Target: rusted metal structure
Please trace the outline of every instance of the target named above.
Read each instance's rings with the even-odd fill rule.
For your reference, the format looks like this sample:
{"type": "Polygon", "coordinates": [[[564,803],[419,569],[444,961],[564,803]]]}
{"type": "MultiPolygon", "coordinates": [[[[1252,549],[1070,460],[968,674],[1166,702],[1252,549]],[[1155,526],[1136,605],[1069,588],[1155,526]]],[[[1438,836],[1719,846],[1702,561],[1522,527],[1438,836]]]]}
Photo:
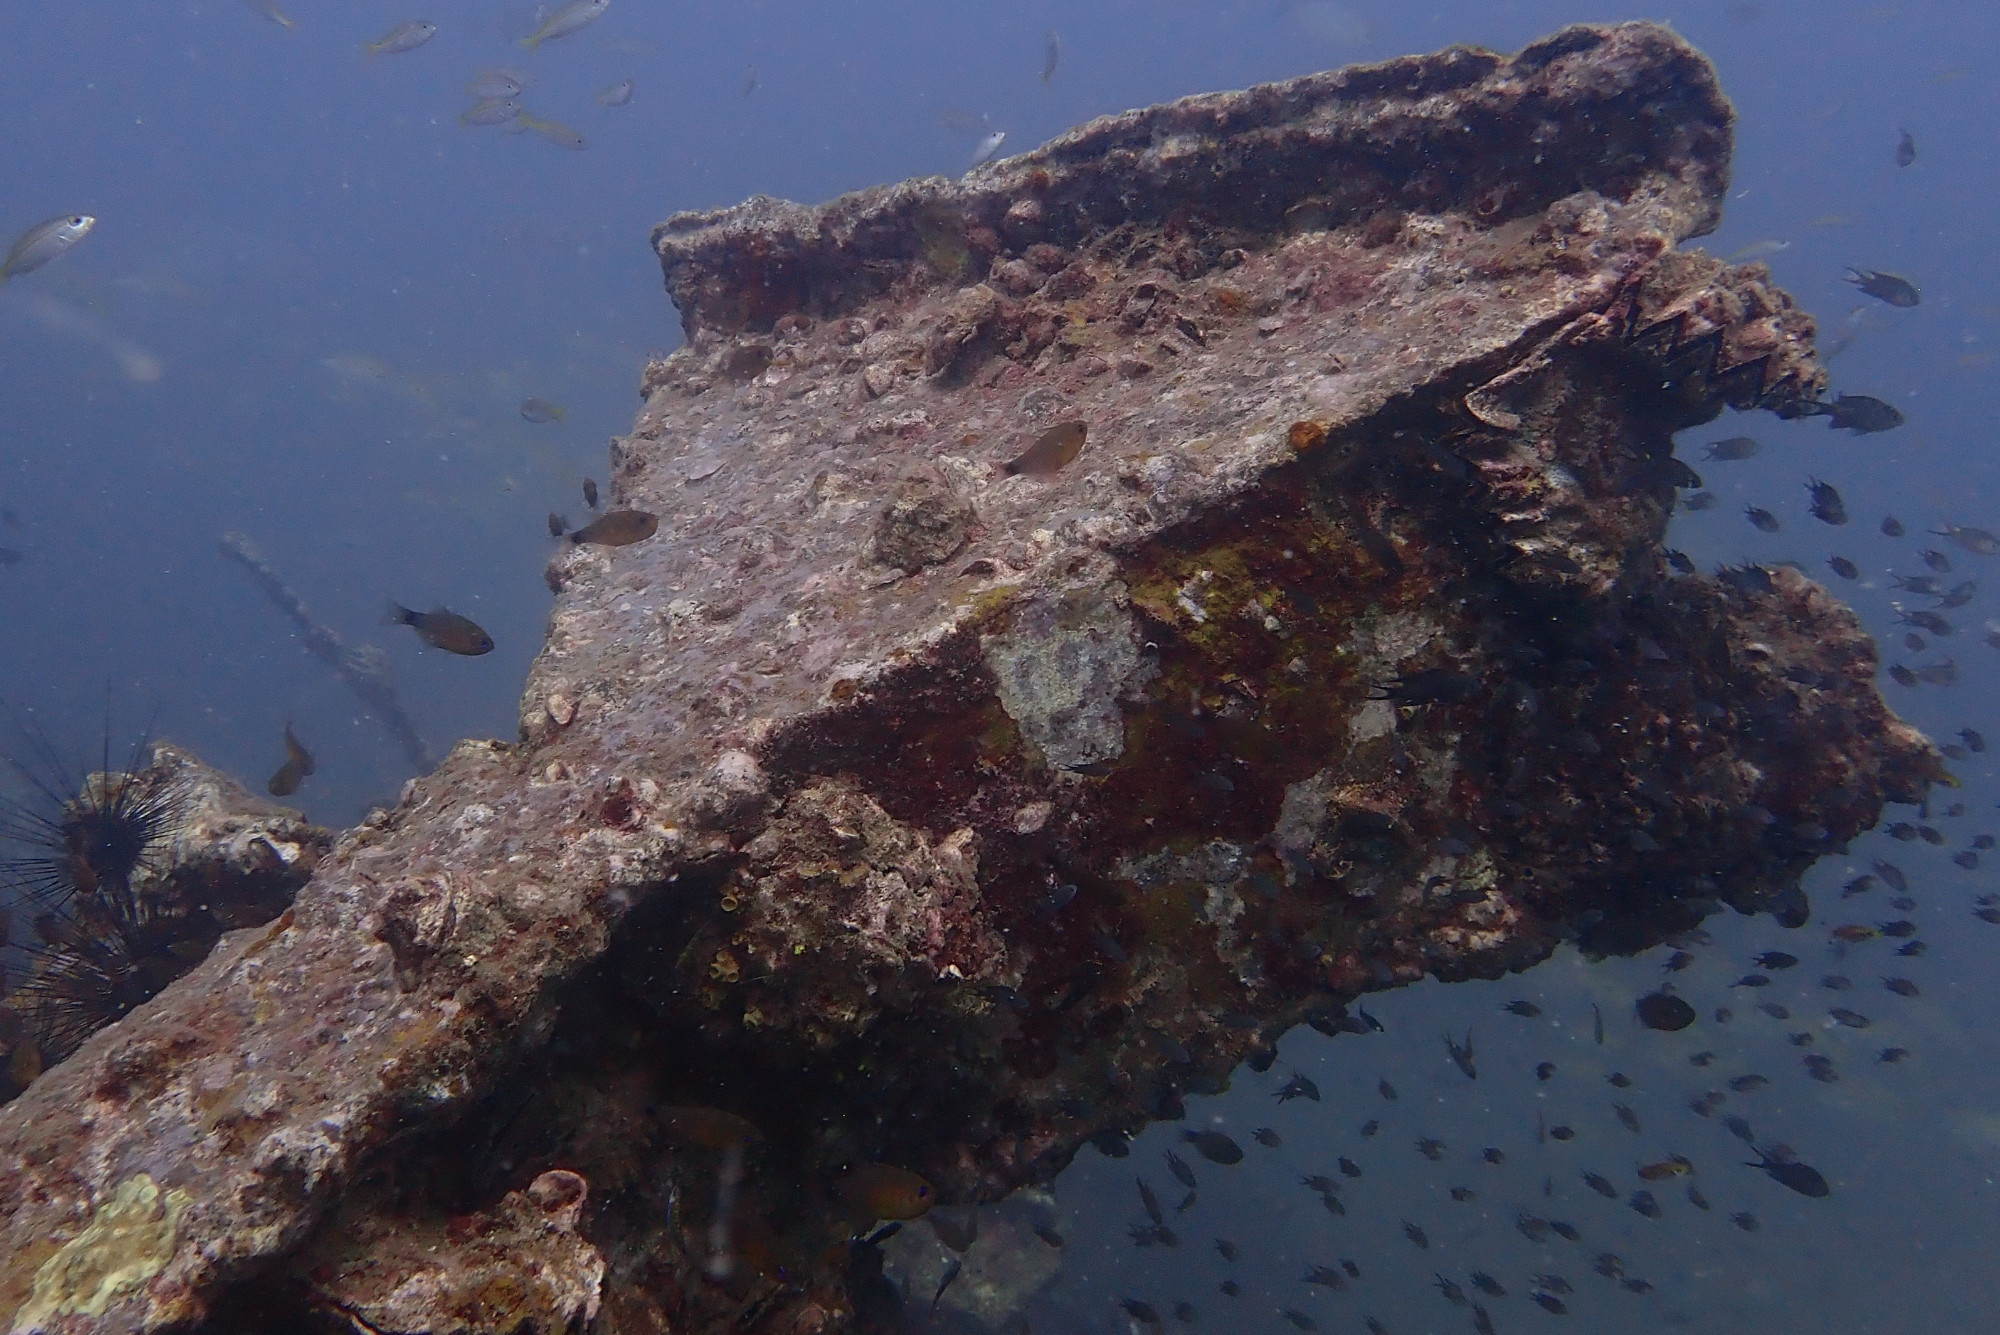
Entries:
{"type": "Polygon", "coordinates": [[[1677,249],[1716,225],[1728,173],[1732,114],[1703,58],[1661,27],[1570,28],[1511,57],[1461,48],[1112,116],[957,181],[917,180],[809,208],[766,200],[667,221],[654,237],[688,343],[647,370],[636,429],[614,446],[613,503],[661,515],[658,537],[627,547],[568,546],[547,571],[557,600],[514,743],[468,744],[333,850],[279,925],[229,938],[199,970],[0,1110],[0,1190],[10,1202],[0,1296],[15,1329],[330,1328],[824,1331],[879,1322],[846,1239],[875,1217],[911,1211],[909,1169],[946,1201],[991,1200],[1223,1083],[1300,1020],[1335,1029],[1352,998],[1422,976],[1485,977],[1535,964],[1565,938],[1602,952],[1637,949],[1725,904],[1798,918],[1800,872],[1941,774],[1936,753],[1876,696],[1874,647],[1847,609],[1791,570],[1675,576],[1659,550],[1676,494],[1672,434],[1730,409],[1787,408],[1821,395],[1811,324],[1763,270],[1677,249]],[[1080,453],[1035,442],[1079,422],[1080,453]]]}

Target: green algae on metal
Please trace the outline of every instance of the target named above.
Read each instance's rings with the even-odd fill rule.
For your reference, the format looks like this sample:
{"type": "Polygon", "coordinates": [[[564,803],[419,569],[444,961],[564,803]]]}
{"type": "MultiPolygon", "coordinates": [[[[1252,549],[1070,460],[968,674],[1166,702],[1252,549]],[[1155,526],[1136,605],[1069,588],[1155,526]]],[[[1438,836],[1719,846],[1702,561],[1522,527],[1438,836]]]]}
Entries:
{"type": "Polygon", "coordinates": [[[151,1176],[142,1172],[122,1181],[76,1237],[64,1244],[37,1268],[29,1298],[14,1315],[9,1329],[19,1332],[33,1331],[55,1320],[70,1316],[99,1317],[124,1293],[149,1282],[165,1268],[174,1254],[180,1217],[193,1198],[179,1188],[161,1189],[151,1176]]]}

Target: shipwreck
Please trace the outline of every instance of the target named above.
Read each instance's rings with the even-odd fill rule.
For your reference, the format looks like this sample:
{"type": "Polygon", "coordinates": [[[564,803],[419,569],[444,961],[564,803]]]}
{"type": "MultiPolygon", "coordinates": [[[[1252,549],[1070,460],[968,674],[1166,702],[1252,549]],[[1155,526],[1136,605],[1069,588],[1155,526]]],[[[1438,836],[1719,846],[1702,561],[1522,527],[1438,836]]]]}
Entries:
{"type": "Polygon", "coordinates": [[[653,238],[687,341],[646,368],[636,425],[612,447],[612,503],[661,516],[657,537],[625,547],[567,546],[546,570],[556,600],[513,741],[469,742],[321,855],[284,915],[224,937],[203,963],[0,1108],[0,1308],[11,1331],[833,1331],[894,1325],[862,1238],[878,1220],[999,1198],[1225,1084],[1300,1022],[1337,1031],[1369,990],[1527,969],[1567,940],[1603,954],[1639,950],[1725,906],[1802,921],[1801,872],[1943,775],[1938,754],[1878,698],[1875,649],[1848,608],[1789,568],[1676,574],[1661,547],[1681,483],[1673,433],[1731,410],[1793,411],[1825,393],[1810,320],[1757,264],[1731,266],[1683,244],[1715,228],[1728,180],[1733,114],[1704,58],[1660,26],[1571,27],[1510,56],[1462,47],[1109,116],[958,180],[918,179],[809,207],[767,200],[667,220],[653,238]]]}

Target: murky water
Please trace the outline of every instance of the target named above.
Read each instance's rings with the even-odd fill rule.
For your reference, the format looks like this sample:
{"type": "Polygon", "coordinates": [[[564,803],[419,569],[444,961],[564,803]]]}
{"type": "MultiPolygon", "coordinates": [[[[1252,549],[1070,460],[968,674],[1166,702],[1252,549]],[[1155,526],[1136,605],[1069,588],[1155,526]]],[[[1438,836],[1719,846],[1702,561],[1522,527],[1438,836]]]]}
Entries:
{"type": "MultiPolygon", "coordinates": [[[[22,555],[0,573],[0,694],[76,755],[94,744],[108,695],[121,732],[144,722],[253,781],[278,765],[287,718],[320,759],[297,801],[327,823],[348,824],[407,778],[407,758],[215,547],[225,530],[250,534],[330,625],[387,650],[398,692],[438,751],[463,735],[512,735],[518,687],[547,615],[545,512],[582,515],[581,479],[603,476],[605,437],[628,427],[643,357],[679,338],[645,234],[665,214],[762,193],[805,199],[911,174],[961,171],[996,130],[1011,152],[1099,112],[1465,40],[1511,48],[1564,22],[1626,15],[1559,4],[1187,3],[612,6],[601,21],[530,55],[509,43],[537,25],[533,5],[446,0],[419,16],[388,3],[96,3],[1,12],[0,233],[79,209],[100,223],[69,255],[0,289],[0,545],[22,555]],[[458,123],[474,73],[497,65],[523,73],[522,103],[588,141],[458,123]],[[379,618],[389,598],[473,615],[499,644],[481,659],[450,658],[379,618]],[[418,16],[440,28],[419,48],[365,60],[361,45],[418,16]],[[523,417],[532,396],[565,409],[555,421],[523,417]],[[629,104],[599,96],[629,77],[629,104]]],[[[1054,1266],[1021,1258],[987,1313],[1040,1330],[1123,1330],[1130,1298],[1199,1329],[1356,1330],[1371,1316],[1394,1332],[1472,1329],[1441,1276],[1510,1331],[1566,1319],[1531,1306],[1531,1291],[1559,1299],[1576,1329],[1973,1330],[1992,1325],[2000,1090],[1990,1054],[1998,927],[1974,916],[1993,866],[1952,861],[1996,823],[1993,769],[1983,752],[1954,765],[1965,787],[1934,797],[1939,846],[1874,833],[1812,873],[1813,921],[1797,931],[1723,916],[1675,981],[1703,1018],[1677,1035],[1640,1028],[1631,1001],[1659,981],[1667,951],[1593,964],[1569,953],[1505,983],[1418,987],[1369,1002],[1382,1034],[1288,1037],[1276,1065],[1142,1136],[1122,1160],[1087,1150],[1046,1199],[1011,1204],[1018,1247],[1057,1250],[1025,1229],[1036,1221],[1065,1239],[1054,1266]],[[1756,1170],[1729,1117],[1825,1173],[1832,1194],[1808,1200],[1756,1170]],[[1843,901],[1840,887],[1880,858],[1907,873],[1909,908],[1884,888],[1843,901]],[[1225,1130],[1247,1155],[1225,1169],[1179,1143],[1188,1125],[1225,1130]],[[1133,1245],[1144,1212],[1133,1177],[1150,1182],[1179,1245],[1133,1245]],[[1918,934],[1840,945],[1831,928],[1899,920],[1918,934]],[[1761,989],[1732,986],[1773,948],[1800,958],[1761,989]],[[1450,1063],[1442,1036],[1471,1032],[1479,1079],[1450,1063]],[[1177,1148],[1199,1181],[1190,1207],[1162,1156],[1177,1148]],[[1642,1184],[1636,1170],[1676,1154],[1693,1173],[1642,1184]],[[1521,1216],[1573,1224],[1580,1240],[1525,1235],[1521,1216]],[[1294,1070],[1317,1083],[1320,1101],[1272,1097],[1294,1070]],[[1337,1267],[1348,1291],[1302,1282],[1313,1266],[1337,1267]],[[1300,1177],[1338,1181],[1338,1216],[1300,1177]]],[[[1875,5],[1722,1],[1648,8],[1714,55],[1739,109],[1737,172],[1716,253],[1752,247],[1837,341],[1836,388],[1888,398],[1910,417],[1900,432],[1855,440],[1813,421],[1723,420],[1683,442],[1718,504],[1678,519],[1671,541],[1700,562],[1796,560],[1860,607],[1892,664],[1956,664],[1955,686],[1883,686],[1898,710],[1943,741],[1969,726],[2000,738],[1986,628],[1995,564],[1927,534],[1951,521],[2000,528],[1993,432],[2000,293],[1990,262],[2000,111],[1987,63],[2000,18],[1970,2],[1875,5]],[[1921,574],[1927,546],[1981,588],[1909,649],[1890,573],[1921,574]],[[1849,265],[1909,275],[1924,295],[1914,310],[1872,302],[1842,278],[1849,265]],[[1807,514],[1809,476],[1835,483],[1854,518],[1836,529],[1807,514]],[[1762,447],[1744,462],[1699,463],[1702,443],[1745,433],[1762,447]],[[1745,522],[1747,504],[1777,516],[1774,534],[1745,522]]],[[[951,1289],[929,1319],[947,1329],[966,1319],[951,1289]]]]}

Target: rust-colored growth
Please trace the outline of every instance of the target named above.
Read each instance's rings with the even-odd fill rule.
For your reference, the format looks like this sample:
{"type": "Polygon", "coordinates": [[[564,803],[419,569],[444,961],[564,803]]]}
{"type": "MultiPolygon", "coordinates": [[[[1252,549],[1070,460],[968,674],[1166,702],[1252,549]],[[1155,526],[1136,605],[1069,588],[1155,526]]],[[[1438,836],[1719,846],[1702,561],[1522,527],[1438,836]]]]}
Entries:
{"type": "Polygon", "coordinates": [[[1288,432],[1288,443],[1293,451],[1303,453],[1317,448],[1324,443],[1327,437],[1327,429],[1325,423],[1309,420],[1301,420],[1293,423],[1288,432]]]}
{"type": "Polygon", "coordinates": [[[1733,409],[1779,408],[1823,390],[1811,322],[1768,277],[1680,247],[1719,219],[1732,116],[1705,60],[1659,26],[1572,27],[1511,57],[1462,48],[1112,116],[959,180],[906,181],[811,208],[768,200],[665,222],[653,238],[690,341],[646,370],[646,406],[611,458],[619,501],[660,517],[655,536],[624,548],[565,545],[547,569],[557,598],[515,745],[469,744],[326,858],[280,934],[224,946],[133,1020],[111,1027],[0,1114],[0,1292],[21,1299],[139,1159],[188,1200],[164,1268],[113,1301],[96,1327],[120,1334],[173,1322],[249,1331],[353,1319],[485,1329],[604,1310],[624,1329],[833,1331],[850,1323],[841,1185],[869,1163],[917,1173],[951,1206],[1054,1175],[1083,1143],[1174,1114],[1288,1029],[1378,987],[1526,968],[1573,935],[1591,952],[1639,950],[1728,902],[1796,923],[1803,869],[1943,774],[1937,754],[1874,693],[1872,646],[1847,608],[1788,570],[1674,578],[1659,552],[1673,502],[1672,433],[1733,409]],[[1063,423],[1086,424],[1089,444],[1046,472],[1000,466],[1063,423]],[[689,1138],[674,1109],[725,1109],[757,1134],[689,1138]],[[592,1212],[572,1233],[541,1202],[592,1212]]]}
{"type": "Polygon", "coordinates": [[[638,803],[630,780],[621,777],[613,780],[600,802],[599,813],[602,823],[609,828],[629,831],[638,825],[638,803]]]}

